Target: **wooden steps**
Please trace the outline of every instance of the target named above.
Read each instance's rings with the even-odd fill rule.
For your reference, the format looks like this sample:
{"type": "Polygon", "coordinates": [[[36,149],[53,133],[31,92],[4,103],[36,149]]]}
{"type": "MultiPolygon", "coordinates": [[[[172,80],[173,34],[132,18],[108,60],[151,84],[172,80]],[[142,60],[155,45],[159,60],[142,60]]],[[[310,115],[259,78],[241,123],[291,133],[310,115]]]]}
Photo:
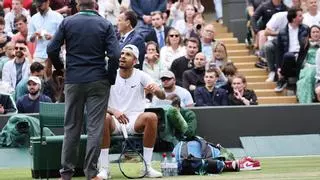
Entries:
{"type": "Polygon", "coordinates": [[[234,37],[233,33],[232,33],[220,32],[222,33],[217,33],[215,36],[215,38],[233,38],[234,37]]]}
{"type": "Polygon", "coordinates": [[[270,97],[277,96],[285,96],[285,92],[284,91],[279,93],[274,91],[273,89],[256,89],[254,90],[255,92],[258,97],[261,96],[268,97],[272,96],[270,97]]]}
{"type": "Polygon", "coordinates": [[[252,90],[259,89],[271,89],[273,90],[276,86],[277,85],[273,82],[248,82],[247,84],[247,88],[250,89],[254,89],[252,90]]]}
{"type": "Polygon", "coordinates": [[[297,102],[296,96],[278,96],[276,97],[258,97],[258,103],[261,104],[296,104],[297,102]]]}
{"type": "Polygon", "coordinates": [[[238,43],[238,39],[236,38],[216,38],[216,40],[224,43],[225,45],[226,43],[226,47],[228,44],[233,44],[238,43]]]}
{"type": "Polygon", "coordinates": [[[229,50],[231,51],[227,51],[229,57],[230,56],[245,56],[249,55],[249,51],[247,50],[229,50]]]}
{"type": "Polygon", "coordinates": [[[227,48],[227,51],[232,50],[247,50],[246,45],[242,43],[237,43],[235,44],[228,44],[226,48],[227,48]]]}
{"type": "Polygon", "coordinates": [[[251,69],[255,68],[255,62],[237,62],[233,64],[239,69],[251,69]]]}
{"type": "Polygon", "coordinates": [[[238,62],[255,62],[259,59],[255,56],[251,55],[247,55],[245,56],[228,56],[228,59],[235,63],[238,62]]]}
{"type": "Polygon", "coordinates": [[[246,76],[247,81],[250,82],[263,82],[267,79],[267,75],[260,75],[256,76],[252,75],[254,76],[246,76]]]}
{"type": "Polygon", "coordinates": [[[253,75],[267,75],[267,73],[265,69],[263,69],[253,68],[255,69],[251,68],[249,69],[238,69],[238,71],[241,75],[242,74],[246,76],[253,75]]]}
{"type": "Polygon", "coordinates": [[[286,96],[286,92],[277,93],[273,90],[276,86],[276,83],[272,82],[264,82],[267,78],[268,72],[264,69],[260,69],[255,67],[255,63],[257,62],[258,58],[255,56],[250,54],[250,52],[244,43],[239,43],[237,39],[232,32],[228,32],[228,28],[218,23],[214,22],[215,30],[215,40],[223,42],[226,46],[228,55],[228,59],[232,61],[238,69],[238,72],[246,76],[247,80],[247,89],[253,89],[257,95],[259,104],[293,104],[298,102],[295,96],[286,96]]]}

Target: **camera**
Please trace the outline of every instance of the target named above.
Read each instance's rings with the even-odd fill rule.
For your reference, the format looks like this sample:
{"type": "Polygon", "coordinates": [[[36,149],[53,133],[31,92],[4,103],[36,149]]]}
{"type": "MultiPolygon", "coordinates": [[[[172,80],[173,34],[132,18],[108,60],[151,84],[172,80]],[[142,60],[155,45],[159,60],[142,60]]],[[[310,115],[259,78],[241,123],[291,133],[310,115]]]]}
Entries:
{"type": "Polygon", "coordinates": [[[199,30],[203,27],[202,26],[201,24],[197,24],[196,27],[197,30],[199,30]]]}

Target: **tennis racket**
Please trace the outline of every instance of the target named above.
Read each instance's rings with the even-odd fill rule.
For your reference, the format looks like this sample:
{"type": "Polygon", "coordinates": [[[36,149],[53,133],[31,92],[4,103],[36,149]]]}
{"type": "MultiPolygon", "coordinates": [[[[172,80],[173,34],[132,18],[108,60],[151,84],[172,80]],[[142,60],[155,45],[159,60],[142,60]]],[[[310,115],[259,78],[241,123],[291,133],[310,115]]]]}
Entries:
{"type": "MultiPolygon", "coordinates": [[[[119,168],[121,172],[126,178],[131,179],[137,179],[145,177],[147,170],[147,166],[142,154],[138,151],[130,140],[129,140],[125,124],[120,124],[121,126],[122,134],[124,138],[124,142],[122,144],[122,150],[119,158],[118,161],[119,168]],[[141,171],[141,168],[143,173],[142,175],[141,171]]],[[[117,119],[113,116],[112,116],[115,121],[117,119]]]]}

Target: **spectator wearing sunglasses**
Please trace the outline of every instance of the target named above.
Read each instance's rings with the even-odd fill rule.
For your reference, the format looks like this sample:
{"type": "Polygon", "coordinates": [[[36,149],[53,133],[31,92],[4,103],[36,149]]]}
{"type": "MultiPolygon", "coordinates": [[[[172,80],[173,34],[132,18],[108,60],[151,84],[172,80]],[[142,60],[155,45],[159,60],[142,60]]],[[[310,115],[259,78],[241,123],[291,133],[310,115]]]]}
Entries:
{"type": "Polygon", "coordinates": [[[31,55],[30,54],[27,48],[27,45],[25,40],[17,40],[15,44],[15,48],[14,53],[15,51],[15,57],[13,61],[9,61],[4,65],[2,73],[2,80],[9,83],[11,87],[15,89],[16,85],[20,82],[20,80],[24,78],[28,78],[29,73],[30,71],[29,67],[30,67],[29,61],[27,57],[31,55]]]}
{"type": "Polygon", "coordinates": [[[165,46],[161,48],[160,55],[160,60],[164,65],[165,69],[167,70],[170,68],[173,61],[174,60],[182,56],[184,56],[186,55],[186,51],[185,46],[182,45],[182,38],[178,30],[172,28],[172,29],[169,30],[168,35],[166,38],[166,44],[165,46]]]}

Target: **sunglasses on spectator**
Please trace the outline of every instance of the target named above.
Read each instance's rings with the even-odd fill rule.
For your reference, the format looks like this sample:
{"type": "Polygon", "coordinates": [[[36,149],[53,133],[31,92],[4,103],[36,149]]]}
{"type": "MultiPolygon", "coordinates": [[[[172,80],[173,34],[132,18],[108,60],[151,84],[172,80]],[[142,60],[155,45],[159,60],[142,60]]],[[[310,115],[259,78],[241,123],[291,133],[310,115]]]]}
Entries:
{"type": "Polygon", "coordinates": [[[172,34],[168,36],[172,37],[179,37],[181,35],[175,34],[172,34]]]}
{"type": "Polygon", "coordinates": [[[24,47],[15,47],[15,50],[25,51],[27,49],[24,47]]]}
{"type": "Polygon", "coordinates": [[[172,79],[173,78],[164,77],[162,78],[161,79],[162,82],[169,80],[168,81],[172,79]]]}

